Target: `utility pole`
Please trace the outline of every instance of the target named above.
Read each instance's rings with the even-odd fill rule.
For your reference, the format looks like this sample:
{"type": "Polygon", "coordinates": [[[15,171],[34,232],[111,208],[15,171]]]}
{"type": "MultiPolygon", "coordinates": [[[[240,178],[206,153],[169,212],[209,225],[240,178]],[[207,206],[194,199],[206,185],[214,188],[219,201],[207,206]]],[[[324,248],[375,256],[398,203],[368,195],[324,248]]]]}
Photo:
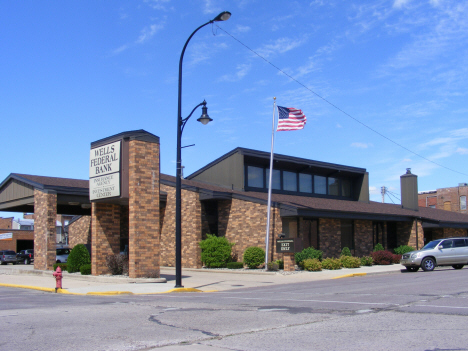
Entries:
{"type": "Polygon", "coordinates": [[[387,187],[383,186],[381,188],[382,199],[382,203],[384,203],[385,197],[385,195],[387,191],[387,187]]]}

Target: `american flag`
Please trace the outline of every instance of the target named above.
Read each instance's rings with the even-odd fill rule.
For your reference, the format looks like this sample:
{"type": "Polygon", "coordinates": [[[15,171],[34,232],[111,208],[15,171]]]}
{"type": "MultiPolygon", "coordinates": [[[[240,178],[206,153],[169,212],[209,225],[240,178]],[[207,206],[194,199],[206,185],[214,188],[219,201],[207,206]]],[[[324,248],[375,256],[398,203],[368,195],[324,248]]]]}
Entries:
{"type": "Polygon", "coordinates": [[[278,122],[277,131],[285,131],[298,130],[303,129],[306,122],[306,117],[300,109],[282,107],[278,106],[279,121],[278,122]]]}

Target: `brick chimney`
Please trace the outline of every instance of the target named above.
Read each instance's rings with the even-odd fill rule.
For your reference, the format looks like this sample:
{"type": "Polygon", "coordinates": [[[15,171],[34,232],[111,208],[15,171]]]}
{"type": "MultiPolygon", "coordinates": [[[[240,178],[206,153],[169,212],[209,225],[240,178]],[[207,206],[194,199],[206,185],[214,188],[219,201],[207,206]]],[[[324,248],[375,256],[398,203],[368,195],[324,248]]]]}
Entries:
{"type": "Polygon", "coordinates": [[[403,208],[412,210],[417,211],[419,210],[418,201],[418,188],[417,175],[412,174],[410,168],[407,168],[406,174],[405,174],[400,177],[401,191],[401,203],[403,208]]]}

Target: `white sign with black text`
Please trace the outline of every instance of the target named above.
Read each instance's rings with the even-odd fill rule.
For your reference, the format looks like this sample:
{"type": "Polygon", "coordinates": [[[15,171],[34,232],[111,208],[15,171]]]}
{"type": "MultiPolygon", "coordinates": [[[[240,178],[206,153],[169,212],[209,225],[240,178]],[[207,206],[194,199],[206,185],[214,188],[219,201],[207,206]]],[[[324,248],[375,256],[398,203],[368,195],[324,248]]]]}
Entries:
{"type": "Polygon", "coordinates": [[[121,141],[112,143],[96,148],[90,150],[90,168],[89,172],[90,182],[90,201],[94,200],[120,196],[120,169],[121,147],[121,141]]]}

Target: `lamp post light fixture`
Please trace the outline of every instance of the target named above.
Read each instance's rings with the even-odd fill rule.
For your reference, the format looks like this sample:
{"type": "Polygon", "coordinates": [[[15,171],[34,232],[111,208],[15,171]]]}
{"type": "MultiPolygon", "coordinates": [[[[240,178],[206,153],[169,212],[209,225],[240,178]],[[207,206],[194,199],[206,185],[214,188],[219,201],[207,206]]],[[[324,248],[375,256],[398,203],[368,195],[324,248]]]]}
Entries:
{"type": "Polygon", "coordinates": [[[176,258],[175,262],[176,270],[176,281],[175,288],[182,288],[182,271],[181,267],[182,263],[181,256],[182,247],[181,234],[181,156],[181,136],[186,123],[193,113],[198,107],[203,105],[202,110],[202,115],[198,120],[204,125],[208,123],[212,120],[207,113],[206,101],[204,101],[195,107],[192,111],[189,116],[183,119],[181,113],[182,91],[182,66],[184,54],[187,46],[192,37],[198,30],[211,23],[221,21],[229,20],[231,13],[225,10],[213,19],[195,29],[186,41],[180,56],[179,65],[178,96],[177,134],[177,149],[176,172],[176,212],[175,216],[176,226],[176,258]]]}

